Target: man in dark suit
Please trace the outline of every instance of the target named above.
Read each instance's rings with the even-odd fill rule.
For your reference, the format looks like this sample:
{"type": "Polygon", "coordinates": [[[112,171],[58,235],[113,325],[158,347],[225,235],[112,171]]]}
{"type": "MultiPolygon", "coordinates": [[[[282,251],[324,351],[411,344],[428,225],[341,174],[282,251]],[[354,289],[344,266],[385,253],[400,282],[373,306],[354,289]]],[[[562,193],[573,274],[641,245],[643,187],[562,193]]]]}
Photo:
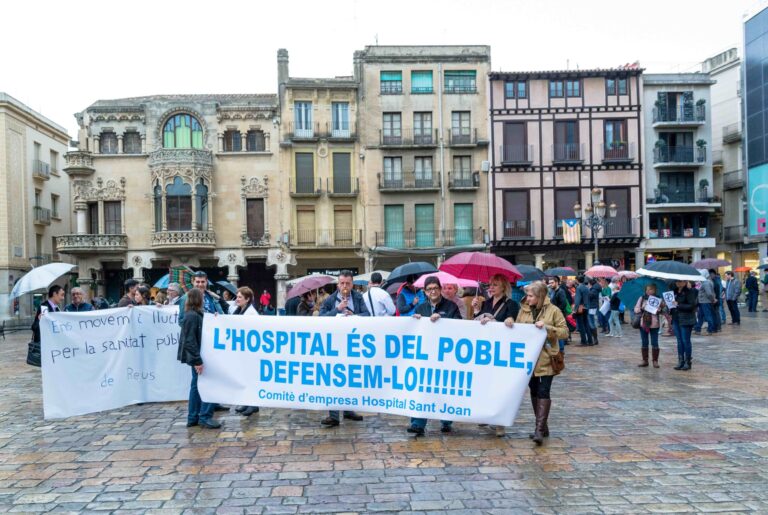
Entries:
{"type": "Polygon", "coordinates": [[[33,342],[40,342],[40,320],[43,315],[49,312],[57,312],[61,311],[59,305],[64,302],[65,292],[62,286],[58,285],[52,285],[48,291],[48,299],[37,308],[35,317],[31,329],[33,332],[33,342]]]}
{"type": "MultiPolygon", "coordinates": [[[[342,270],[338,279],[337,290],[325,300],[320,310],[320,316],[352,315],[365,316],[370,316],[362,295],[353,289],[353,273],[348,270],[342,270]]],[[[333,410],[329,412],[329,416],[321,421],[321,424],[326,427],[331,427],[338,426],[340,422],[339,411],[333,410]]],[[[353,411],[344,411],[343,415],[344,419],[360,421],[364,418],[353,411]]]]}

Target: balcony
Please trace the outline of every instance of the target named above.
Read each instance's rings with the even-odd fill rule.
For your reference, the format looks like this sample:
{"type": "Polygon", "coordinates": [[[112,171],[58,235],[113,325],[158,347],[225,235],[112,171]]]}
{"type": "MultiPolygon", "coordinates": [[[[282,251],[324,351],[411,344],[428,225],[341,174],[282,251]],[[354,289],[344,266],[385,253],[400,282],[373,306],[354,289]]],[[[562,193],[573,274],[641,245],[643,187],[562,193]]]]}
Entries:
{"type": "Polygon", "coordinates": [[[723,240],[727,243],[740,243],[744,241],[745,233],[745,228],[742,224],[738,226],[727,226],[723,228],[723,240]]]}
{"type": "Polygon", "coordinates": [[[322,194],[322,179],[308,178],[293,178],[289,178],[289,194],[293,197],[320,197],[322,194]]]}
{"type": "Polygon", "coordinates": [[[396,81],[384,81],[380,83],[380,95],[400,95],[403,93],[403,89],[402,80],[396,81]]]}
{"type": "Polygon", "coordinates": [[[733,171],[727,172],[723,174],[723,189],[725,190],[742,189],[745,185],[745,179],[743,171],[740,169],[733,171]]]}
{"type": "Polygon", "coordinates": [[[39,225],[45,225],[47,226],[51,224],[51,209],[45,208],[38,206],[34,206],[33,210],[34,214],[34,224],[39,225]]]}
{"type": "Polygon", "coordinates": [[[502,165],[523,166],[529,166],[533,163],[534,155],[534,145],[512,144],[507,145],[501,145],[499,148],[499,157],[500,155],[502,165]]]}
{"type": "Polygon", "coordinates": [[[291,247],[295,248],[299,247],[316,248],[322,247],[327,248],[359,248],[362,244],[362,230],[346,229],[322,229],[318,230],[310,229],[300,229],[291,232],[290,239],[291,247]]]}
{"type": "Polygon", "coordinates": [[[150,152],[148,163],[150,169],[160,168],[160,169],[177,167],[190,167],[202,170],[212,170],[213,164],[213,157],[211,151],[196,149],[184,149],[163,148],[150,152]]]}
{"type": "Polygon", "coordinates": [[[669,191],[658,188],[654,190],[654,197],[646,199],[648,204],[684,204],[695,203],[695,189],[680,189],[673,191],[669,191]]]}
{"type": "Polygon", "coordinates": [[[478,128],[466,128],[460,130],[448,129],[446,137],[449,146],[454,147],[471,147],[487,143],[487,141],[478,137],[478,128]]]}
{"type": "Polygon", "coordinates": [[[124,234],[71,234],[56,237],[56,244],[57,252],[67,254],[94,254],[117,253],[125,252],[127,249],[127,236],[124,234]]]}
{"type": "Polygon", "coordinates": [[[151,247],[160,250],[172,251],[176,250],[181,251],[192,251],[204,249],[214,249],[216,246],[215,235],[213,231],[161,231],[152,233],[151,247]]]}
{"type": "MultiPolygon", "coordinates": [[[[609,218],[609,224],[599,232],[599,238],[630,237],[635,237],[639,235],[639,220],[634,218],[623,218],[617,217],[615,218],[609,218]]],[[[563,239],[563,220],[554,220],[554,239],[563,239]]],[[[582,225],[581,233],[583,238],[591,238],[591,231],[582,225]]]]}
{"type": "Polygon", "coordinates": [[[480,176],[479,172],[457,171],[448,172],[448,186],[450,190],[463,191],[461,190],[472,191],[479,189],[480,180],[480,176]]]}
{"type": "Polygon", "coordinates": [[[554,164],[581,164],[585,158],[585,145],[582,143],[559,143],[552,145],[552,159],[554,164]]]}
{"type": "Polygon", "coordinates": [[[92,156],[90,152],[74,151],[65,154],[66,165],[63,171],[71,176],[87,176],[92,175],[95,171],[93,164],[92,156]]]}
{"type": "Polygon", "coordinates": [[[742,138],[742,129],[740,123],[733,123],[735,124],[730,124],[723,127],[722,141],[726,144],[735,143],[739,142],[742,138]]]}
{"type": "Polygon", "coordinates": [[[701,105],[675,106],[662,109],[656,108],[653,109],[653,127],[686,127],[702,125],[705,121],[705,105],[701,105]]]}
{"type": "Polygon", "coordinates": [[[32,163],[32,172],[33,178],[43,180],[49,180],[51,173],[50,166],[49,164],[35,158],[32,163]]]}
{"type": "Polygon", "coordinates": [[[320,134],[318,122],[306,124],[296,124],[293,122],[289,122],[288,127],[288,131],[286,134],[284,139],[288,141],[318,141],[320,134]]]}
{"type": "Polygon", "coordinates": [[[389,174],[390,173],[378,174],[380,192],[396,192],[439,191],[441,184],[439,175],[436,172],[430,171],[428,172],[408,172],[389,174]]]}
{"type": "Polygon", "coordinates": [[[693,166],[699,166],[706,162],[706,147],[680,146],[662,146],[654,148],[653,165],[658,168],[664,167],[693,166]]]}
{"type": "Polygon", "coordinates": [[[397,148],[414,147],[436,147],[438,144],[438,130],[422,130],[402,129],[395,131],[379,131],[380,136],[379,141],[381,147],[397,148]]]}
{"type": "Polygon", "coordinates": [[[660,229],[654,228],[649,229],[649,239],[674,239],[681,238],[685,239],[694,238],[710,238],[708,227],[682,227],[675,229],[664,228],[660,229]]]}
{"type": "Polygon", "coordinates": [[[359,193],[359,179],[351,177],[347,175],[337,175],[330,179],[326,179],[326,190],[328,193],[329,197],[356,197],[359,193]]]}
{"type": "Polygon", "coordinates": [[[379,232],[375,232],[375,243],[377,247],[387,247],[401,249],[411,249],[476,245],[485,243],[485,229],[455,229],[442,231],[436,230],[396,230],[379,232]]]}
{"type": "Polygon", "coordinates": [[[518,240],[523,239],[535,239],[534,224],[532,220],[503,220],[503,239],[514,239],[518,240]]]}
{"type": "Polygon", "coordinates": [[[345,142],[354,141],[357,137],[354,123],[350,120],[348,123],[344,124],[338,123],[325,123],[325,132],[321,135],[331,141],[345,142]],[[341,128],[345,125],[346,125],[346,128],[341,128]]]}
{"type": "Polygon", "coordinates": [[[633,161],[635,156],[635,150],[634,143],[620,142],[609,143],[601,144],[601,149],[602,161],[605,163],[629,163],[633,161]]]}

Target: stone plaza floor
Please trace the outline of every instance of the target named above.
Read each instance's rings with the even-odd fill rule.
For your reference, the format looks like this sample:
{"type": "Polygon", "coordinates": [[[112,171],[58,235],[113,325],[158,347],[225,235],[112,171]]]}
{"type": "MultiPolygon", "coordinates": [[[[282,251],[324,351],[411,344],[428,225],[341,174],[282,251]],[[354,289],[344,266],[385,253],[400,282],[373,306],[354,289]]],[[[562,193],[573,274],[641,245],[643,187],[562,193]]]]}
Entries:
{"type": "Polygon", "coordinates": [[[676,354],[674,338],[662,337],[661,369],[640,368],[639,334],[625,324],[623,339],[602,337],[599,347],[567,346],[567,370],[554,381],[550,439],[539,449],[526,436],[533,426],[532,410],[527,400],[506,438],[498,438],[473,424],[455,424],[455,433],[443,435],[432,421],[426,437],[417,439],[405,432],[406,418],[374,414],[329,430],[320,427],[321,412],[267,409],[247,419],[233,412],[216,414],[224,427],[219,431],[185,428],[186,403],[149,404],[63,420],[43,421],[40,370],[24,364],[28,331],[0,340],[0,511],[23,512],[48,511],[138,513],[330,513],[343,512],[528,513],[768,512],[768,354],[765,349],[768,313],[744,314],[741,327],[727,325],[718,336],[695,336],[693,371],[673,371],[676,354]]]}

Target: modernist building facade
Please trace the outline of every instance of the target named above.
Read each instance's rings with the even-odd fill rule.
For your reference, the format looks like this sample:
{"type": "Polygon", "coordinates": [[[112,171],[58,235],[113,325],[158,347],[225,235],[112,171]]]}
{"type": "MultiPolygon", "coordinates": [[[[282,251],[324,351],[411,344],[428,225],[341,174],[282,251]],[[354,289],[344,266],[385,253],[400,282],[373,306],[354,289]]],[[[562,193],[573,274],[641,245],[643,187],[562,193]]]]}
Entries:
{"type": "Polygon", "coordinates": [[[710,89],[713,82],[707,73],[690,73],[686,74],[643,74],[645,145],[644,155],[647,165],[645,192],[647,211],[643,247],[647,256],[662,259],[674,259],[692,262],[704,257],[715,257],[717,228],[722,217],[722,199],[714,193],[714,182],[712,166],[712,117],[710,89]]]}
{"type": "Polygon", "coordinates": [[[598,238],[600,262],[628,268],[643,261],[639,246],[643,232],[643,162],[641,105],[643,100],[642,70],[635,67],[613,69],[527,72],[494,72],[490,74],[491,152],[491,225],[494,252],[515,262],[533,264],[539,267],[564,265],[582,270],[594,262],[594,239],[598,238]],[[596,187],[607,205],[615,205],[617,213],[607,226],[595,234],[583,226],[581,244],[564,244],[562,220],[575,218],[574,205],[589,206],[596,187]]]}
{"type": "Polygon", "coordinates": [[[488,144],[487,75],[490,70],[490,48],[486,46],[370,46],[354,54],[355,75],[359,85],[358,91],[360,148],[360,169],[364,171],[362,180],[365,256],[369,268],[389,269],[409,259],[436,261],[458,251],[485,249],[488,238],[488,175],[483,169],[488,159],[488,144]]]}
{"type": "Polygon", "coordinates": [[[26,296],[16,303],[12,302],[9,295],[16,281],[33,267],[60,260],[54,241],[54,236],[71,231],[71,217],[69,183],[62,171],[69,141],[66,129],[25,105],[10,95],[0,92],[0,318],[13,315],[29,316],[32,312],[32,297],[26,296]]]}

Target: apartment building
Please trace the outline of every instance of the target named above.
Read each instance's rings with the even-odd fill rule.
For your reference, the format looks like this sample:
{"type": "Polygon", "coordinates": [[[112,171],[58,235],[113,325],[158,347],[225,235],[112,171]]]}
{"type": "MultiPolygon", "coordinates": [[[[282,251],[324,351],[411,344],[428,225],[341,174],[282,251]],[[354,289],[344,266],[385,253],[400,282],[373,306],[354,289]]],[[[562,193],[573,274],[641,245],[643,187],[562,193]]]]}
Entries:
{"type": "Polygon", "coordinates": [[[648,164],[645,185],[647,229],[642,247],[647,258],[672,259],[693,262],[704,257],[715,257],[716,233],[712,226],[722,217],[722,199],[715,195],[712,162],[712,117],[710,91],[713,82],[709,75],[701,73],[679,74],[643,74],[644,105],[645,159],[648,164]]]}
{"type": "Polygon", "coordinates": [[[71,217],[69,185],[65,176],[61,173],[69,142],[67,130],[6,93],[0,92],[0,190],[0,319],[16,315],[29,316],[32,312],[32,296],[26,296],[15,302],[10,301],[9,294],[17,280],[33,267],[60,260],[54,240],[55,235],[70,231],[71,217]]]}
{"type": "Polygon", "coordinates": [[[490,48],[486,46],[369,46],[354,55],[355,76],[358,81],[358,126],[360,133],[360,169],[365,171],[362,184],[365,254],[368,269],[378,268],[389,269],[409,259],[437,262],[456,251],[485,249],[488,238],[487,172],[489,136],[488,132],[487,75],[490,70],[490,48]]]}
{"type": "Polygon", "coordinates": [[[580,269],[588,268],[595,260],[595,238],[598,244],[599,262],[629,269],[643,260],[639,245],[642,236],[643,188],[643,162],[641,106],[643,98],[642,70],[635,66],[609,69],[515,72],[494,72],[490,73],[491,139],[491,227],[493,251],[515,263],[530,264],[545,268],[564,265],[580,269]],[[564,243],[563,220],[576,218],[577,211],[581,215],[604,212],[606,225],[593,231],[583,224],[581,244],[564,243]]]}

